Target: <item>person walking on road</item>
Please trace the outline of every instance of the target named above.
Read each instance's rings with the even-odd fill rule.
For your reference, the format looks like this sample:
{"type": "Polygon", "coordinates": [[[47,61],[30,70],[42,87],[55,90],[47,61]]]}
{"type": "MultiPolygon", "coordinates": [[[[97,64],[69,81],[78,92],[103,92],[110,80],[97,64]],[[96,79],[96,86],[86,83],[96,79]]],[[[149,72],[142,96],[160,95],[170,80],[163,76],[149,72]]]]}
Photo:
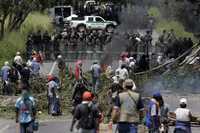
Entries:
{"type": "Polygon", "coordinates": [[[156,92],[153,94],[153,98],[149,100],[146,116],[145,123],[149,130],[149,133],[159,133],[159,130],[161,126],[161,114],[160,105],[159,101],[160,103],[160,98],[162,97],[160,93],[161,92],[156,92]]]}
{"type": "Polygon", "coordinates": [[[98,121],[100,117],[99,111],[97,107],[92,102],[93,99],[92,94],[91,92],[85,91],[83,95],[83,99],[82,103],[77,106],[75,110],[75,113],[73,117],[72,125],[70,131],[73,132],[73,127],[77,120],[78,122],[78,133],[96,133],[96,131],[98,128],[98,121]]]}
{"type": "Polygon", "coordinates": [[[101,72],[101,68],[99,64],[98,65],[97,61],[94,61],[93,66],[92,64],[91,69],[92,83],[93,93],[97,93],[98,88],[99,90],[100,82],[101,72]]]}
{"type": "Polygon", "coordinates": [[[134,82],[130,79],[126,79],[123,87],[124,88],[123,92],[118,95],[115,101],[115,103],[112,114],[112,121],[118,123],[117,128],[118,132],[121,133],[137,133],[137,127],[140,122],[142,119],[143,115],[143,111],[144,107],[140,94],[137,93],[133,91],[134,82]]]}
{"type": "Polygon", "coordinates": [[[19,132],[21,133],[32,133],[34,132],[33,125],[35,121],[36,113],[35,99],[31,96],[29,91],[27,87],[28,86],[23,86],[22,91],[22,96],[18,98],[15,105],[16,111],[16,123],[20,125],[20,129],[16,129],[21,131],[19,132]]]}

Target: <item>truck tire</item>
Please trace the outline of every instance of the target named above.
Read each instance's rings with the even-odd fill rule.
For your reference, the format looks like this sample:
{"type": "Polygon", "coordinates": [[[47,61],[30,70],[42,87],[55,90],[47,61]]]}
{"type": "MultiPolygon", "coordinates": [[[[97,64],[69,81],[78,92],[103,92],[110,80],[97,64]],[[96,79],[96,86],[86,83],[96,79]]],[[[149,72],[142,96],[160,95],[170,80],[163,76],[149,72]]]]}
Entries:
{"type": "Polygon", "coordinates": [[[109,25],[106,27],[106,31],[109,32],[114,32],[115,26],[113,25],[109,25]]]}
{"type": "Polygon", "coordinates": [[[86,31],[86,26],[83,24],[80,25],[79,26],[78,24],[77,29],[79,32],[86,31]]]}

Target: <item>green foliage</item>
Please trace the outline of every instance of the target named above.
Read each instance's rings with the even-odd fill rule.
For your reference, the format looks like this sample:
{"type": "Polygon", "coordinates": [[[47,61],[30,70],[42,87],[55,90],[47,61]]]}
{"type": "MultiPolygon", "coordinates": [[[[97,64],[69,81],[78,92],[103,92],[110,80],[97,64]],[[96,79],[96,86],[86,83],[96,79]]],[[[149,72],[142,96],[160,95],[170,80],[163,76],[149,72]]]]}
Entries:
{"type": "Polygon", "coordinates": [[[8,60],[12,59],[16,53],[16,51],[20,51],[23,53],[25,52],[25,48],[26,38],[29,33],[32,32],[39,30],[39,29],[43,31],[47,30],[48,31],[52,31],[53,28],[52,27],[50,19],[47,15],[44,15],[37,12],[35,12],[30,14],[22,25],[19,31],[15,31],[8,33],[7,32],[5,36],[0,42],[0,62],[0,66],[2,66],[5,61],[8,60]]]}
{"type": "Polygon", "coordinates": [[[158,8],[156,7],[152,7],[148,10],[148,14],[152,17],[156,18],[160,18],[161,16],[161,14],[158,8]]]}
{"type": "Polygon", "coordinates": [[[169,31],[170,29],[174,29],[175,32],[178,37],[192,37],[190,38],[195,39],[193,33],[192,33],[185,31],[185,29],[182,23],[179,22],[174,20],[170,20],[162,19],[163,20],[159,20],[156,25],[156,29],[160,34],[164,29],[169,31]]]}

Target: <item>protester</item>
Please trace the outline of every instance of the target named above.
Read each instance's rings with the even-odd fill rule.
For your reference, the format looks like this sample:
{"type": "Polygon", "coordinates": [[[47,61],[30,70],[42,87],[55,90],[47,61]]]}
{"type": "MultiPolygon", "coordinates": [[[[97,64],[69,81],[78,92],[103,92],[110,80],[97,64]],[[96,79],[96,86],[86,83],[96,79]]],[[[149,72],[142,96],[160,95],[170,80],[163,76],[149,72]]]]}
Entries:
{"type": "Polygon", "coordinates": [[[31,65],[31,75],[34,77],[38,77],[40,72],[40,64],[38,63],[36,58],[33,58],[31,65]]]}
{"type": "Polygon", "coordinates": [[[91,67],[91,71],[92,81],[93,93],[97,93],[98,88],[99,90],[100,84],[101,70],[101,68],[97,61],[94,61],[93,65],[91,67]]]}
{"type": "Polygon", "coordinates": [[[183,98],[181,98],[180,101],[180,107],[175,110],[176,125],[175,128],[174,133],[192,133],[191,126],[190,122],[191,122],[194,117],[193,116],[191,112],[187,107],[187,99],[183,98]]]}
{"type": "Polygon", "coordinates": [[[126,79],[124,83],[124,91],[121,93],[119,95],[116,99],[115,101],[115,105],[113,109],[112,121],[117,121],[118,124],[117,127],[119,133],[137,133],[137,127],[140,122],[140,121],[142,118],[142,114],[144,106],[139,93],[133,92],[136,90],[133,90],[133,81],[130,79],[126,79]],[[119,118],[118,120],[116,119],[119,118]]]}
{"type": "Polygon", "coordinates": [[[121,67],[121,69],[119,69],[119,76],[120,80],[126,81],[124,80],[128,79],[129,75],[128,71],[126,67],[127,66],[123,64],[121,67]]]}
{"type": "Polygon", "coordinates": [[[4,64],[4,65],[1,69],[1,78],[3,82],[3,90],[2,94],[4,95],[8,95],[10,93],[8,89],[10,88],[8,88],[9,80],[9,73],[11,69],[9,65],[9,63],[7,60],[4,64]]]}
{"type": "Polygon", "coordinates": [[[36,111],[35,100],[31,95],[29,91],[29,87],[28,89],[27,86],[23,86],[22,93],[21,97],[18,98],[15,105],[16,109],[16,123],[19,123],[20,127],[20,129],[16,129],[20,131],[20,133],[31,133],[35,132],[33,130],[33,125],[35,121],[36,115],[36,111]]]}
{"type": "Polygon", "coordinates": [[[70,129],[71,132],[73,132],[74,125],[78,120],[78,125],[79,129],[78,130],[79,133],[95,133],[98,128],[98,120],[100,117],[98,109],[92,102],[92,94],[93,93],[85,91],[83,95],[82,103],[77,106],[75,110],[75,113],[73,117],[72,125],[70,129]]]}
{"type": "Polygon", "coordinates": [[[20,52],[17,52],[15,57],[14,58],[14,63],[15,63],[20,66],[22,65],[23,61],[21,55],[20,57],[20,52]]]}
{"type": "Polygon", "coordinates": [[[82,66],[83,65],[81,60],[78,60],[75,65],[75,77],[76,81],[82,80],[83,79],[83,75],[82,66]]]}
{"type": "Polygon", "coordinates": [[[58,55],[57,60],[59,72],[59,79],[61,83],[61,85],[62,87],[65,79],[66,73],[66,65],[64,60],[62,56],[63,55],[58,55]]]}
{"type": "Polygon", "coordinates": [[[28,67],[27,64],[24,63],[23,66],[21,73],[21,78],[22,82],[28,85],[29,85],[29,82],[31,71],[28,67]]]}
{"type": "Polygon", "coordinates": [[[159,133],[159,129],[161,125],[161,112],[159,102],[162,102],[160,101],[162,96],[161,95],[159,92],[155,92],[157,93],[154,93],[152,99],[151,98],[148,104],[146,116],[145,123],[149,130],[149,133],[159,133]]]}
{"type": "Polygon", "coordinates": [[[55,81],[55,77],[52,75],[48,75],[48,82],[47,84],[48,88],[47,92],[48,104],[48,114],[55,115],[59,115],[61,112],[59,102],[58,88],[59,86],[55,81]]]}

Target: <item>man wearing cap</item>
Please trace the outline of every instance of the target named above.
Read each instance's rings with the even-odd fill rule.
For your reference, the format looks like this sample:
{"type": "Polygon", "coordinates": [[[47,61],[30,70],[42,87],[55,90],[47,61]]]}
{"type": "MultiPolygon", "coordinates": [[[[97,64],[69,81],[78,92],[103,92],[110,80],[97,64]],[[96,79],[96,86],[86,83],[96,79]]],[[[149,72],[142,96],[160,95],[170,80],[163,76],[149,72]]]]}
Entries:
{"type": "Polygon", "coordinates": [[[153,96],[150,100],[148,104],[147,109],[145,120],[145,124],[148,128],[149,129],[149,133],[159,133],[159,129],[161,125],[161,119],[160,121],[161,115],[160,106],[159,102],[161,97],[162,97],[160,93],[161,92],[155,92],[153,95],[153,96]]]}
{"type": "Polygon", "coordinates": [[[92,93],[87,91],[83,93],[82,99],[83,100],[81,104],[80,104],[76,107],[72,123],[70,130],[72,133],[73,131],[73,127],[77,120],[78,122],[78,133],[96,133],[96,131],[98,128],[98,120],[100,117],[99,111],[97,107],[92,102],[93,99],[92,94],[92,93]]]}
{"type": "Polygon", "coordinates": [[[191,112],[187,107],[187,99],[183,98],[181,98],[180,101],[180,107],[175,110],[176,124],[175,130],[174,133],[178,133],[179,132],[176,130],[184,129],[180,131],[185,131],[187,133],[191,133],[191,127],[190,123],[194,117],[193,116],[191,112]]]}
{"type": "Polygon", "coordinates": [[[97,61],[94,61],[93,65],[91,66],[91,70],[92,82],[93,92],[96,93],[97,93],[98,88],[99,90],[100,83],[101,69],[101,68],[97,61]]]}
{"type": "Polygon", "coordinates": [[[144,106],[142,101],[141,98],[140,94],[134,92],[135,89],[133,80],[129,79],[126,79],[123,85],[124,90],[123,91],[123,92],[118,95],[115,101],[115,105],[113,109],[112,120],[117,119],[115,118],[119,117],[118,121],[118,125],[117,128],[119,133],[137,133],[137,127],[140,122],[141,118],[142,120],[142,115],[144,106]]]}

